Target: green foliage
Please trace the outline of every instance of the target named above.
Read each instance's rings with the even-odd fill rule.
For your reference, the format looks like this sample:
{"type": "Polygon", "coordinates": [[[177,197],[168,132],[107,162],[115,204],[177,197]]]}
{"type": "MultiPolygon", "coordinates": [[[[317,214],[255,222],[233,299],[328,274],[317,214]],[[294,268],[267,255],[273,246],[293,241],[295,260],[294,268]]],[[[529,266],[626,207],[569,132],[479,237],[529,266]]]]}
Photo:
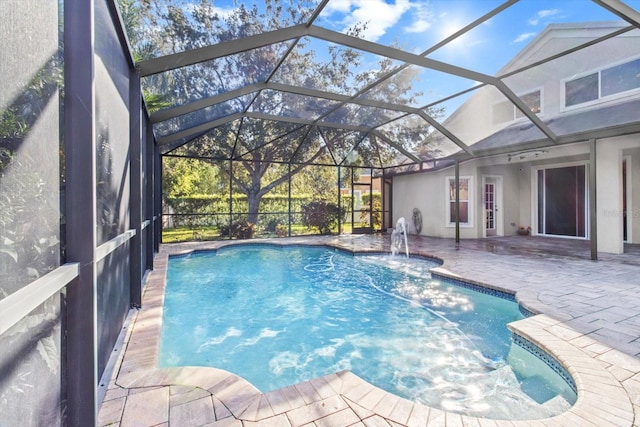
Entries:
{"type": "Polygon", "coordinates": [[[201,160],[186,158],[163,157],[163,193],[167,198],[188,197],[195,195],[212,194],[219,191],[220,186],[218,172],[217,168],[206,162],[201,160]]]}
{"type": "Polygon", "coordinates": [[[244,239],[250,239],[253,237],[255,230],[255,224],[249,222],[245,220],[239,220],[234,222],[230,225],[224,225],[219,228],[221,237],[229,236],[233,238],[244,239]]]}
{"type": "Polygon", "coordinates": [[[380,193],[373,193],[372,212],[369,207],[371,198],[369,194],[362,195],[362,200],[363,206],[360,213],[360,221],[367,221],[369,218],[369,214],[371,213],[371,224],[374,230],[379,230],[382,226],[382,202],[380,193]]]}
{"type": "Polygon", "coordinates": [[[302,223],[307,227],[312,228],[316,228],[320,234],[330,234],[332,228],[336,226],[341,213],[341,211],[337,205],[329,202],[321,201],[312,201],[312,202],[305,204],[302,209],[302,223]]]}
{"type": "Polygon", "coordinates": [[[0,163],[4,164],[0,171],[0,203],[3,207],[0,211],[0,299],[14,292],[24,285],[51,271],[58,262],[60,250],[60,243],[58,239],[60,217],[57,202],[57,194],[51,194],[33,159],[0,147],[0,163]]]}

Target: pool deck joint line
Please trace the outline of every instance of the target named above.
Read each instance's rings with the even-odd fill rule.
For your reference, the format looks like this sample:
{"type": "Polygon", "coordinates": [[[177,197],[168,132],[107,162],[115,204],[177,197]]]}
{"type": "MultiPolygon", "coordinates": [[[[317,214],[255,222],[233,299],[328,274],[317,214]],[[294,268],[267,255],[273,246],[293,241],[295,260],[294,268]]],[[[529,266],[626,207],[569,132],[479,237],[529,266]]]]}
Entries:
{"type": "MultiPolygon", "coordinates": [[[[456,414],[409,401],[377,388],[349,371],[339,372],[263,394],[244,379],[220,369],[199,367],[157,368],[167,263],[170,254],[186,253],[195,250],[209,250],[240,242],[221,241],[163,245],[154,262],[154,270],[148,275],[141,309],[133,314],[124,329],[121,348],[114,352],[114,368],[110,378],[104,379],[104,397],[98,416],[98,426],[215,426],[222,427],[261,426],[268,427],[291,426],[327,427],[348,426],[511,426],[640,426],[640,266],[609,258],[600,263],[571,257],[545,257],[515,252],[495,253],[470,241],[467,248],[452,245],[451,240],[410,236],[409,245],[412,254],[442,259],[445,263],[436,269],[440,274],[516,294],[516,299],[526,310],[540,314],[509,324],[510,329],[554,357],[573,376],[579,396],[576,402],[565,414],[538,420],[492,420],[456,414]]],[[[265,240],[260,243],[291,244],[323,244],[354,252],[389,252],[389,236],[324,236],[265,240]]]]}

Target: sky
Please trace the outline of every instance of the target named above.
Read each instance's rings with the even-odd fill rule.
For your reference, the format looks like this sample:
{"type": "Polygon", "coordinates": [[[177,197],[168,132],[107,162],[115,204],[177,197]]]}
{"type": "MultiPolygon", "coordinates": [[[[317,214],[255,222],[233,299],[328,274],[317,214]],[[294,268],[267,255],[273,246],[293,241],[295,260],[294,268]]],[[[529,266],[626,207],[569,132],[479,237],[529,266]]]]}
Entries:
{"type": "MultiPolygon", "coordinates": [[[[367,23],[362,37],[370,41],[422,54],[442,40],[503,4],[505,0],[330,0],[313,25],[344,33],[356,23],[367,23]]],[[[520,0],[463,35],[430,52],[426,57],[490,75],[494,75],[544,30],[549,24],[620,20],[620,18],[589,0],[520,0]]],[[[464,90],[473,87],[477,82],[425,69],[420,76],[424,90],[418,106],[422,106],[464,90]]],[[[233,8],[233,0],[212,0],[214,8],[222,17],[233,8]]],[[[329,43],[315,39],[309,46],[321,56],[329,50],[329,43]]],[[[306,5],[312,10],[321,1],[317,0],[281,0],[306,5]]],[[[367,53],[363,67],[374,67],[378,58],[367,53]]],[[[622,0],[625,4],[640,11],[640,0],[622,0]]],[[[452,111],[465,100],[459,98],[446,108],[452,111]]],[[[251,5],[255,1],[249,0],[245,4],[251,5]]]]}
{"type": "MultiPolygon", "coordinates": [[[[396,46],[415,53],[422,53],[443,39],[504,3],[504,0],[331,0],[314,23],[319,26],[344,33],[356,23],[367,23],[363,36],[367,40],[390,46],[396,46]]],[[[503,66],[537,36],[549,24],[565,22],[583,22],[620,19],[616,16],[588,0],[521,0],[489,20],[428,55],[430,58],[494,76],[503,66]]],[[[475,82],[458,79],[446,86],[455,90],[471,87],[475,82]]],[[[214,5],[222,15],[232,7],[231,0],[214,0],[214,5]]],[[[630,7],[640,11],[640,0],[622,0],[630,7]]],[[[312,7],[320,1],[314,0],[303,0],[312,7]]],[[[444,76],[428,76],[432,80],[444,76]]],[[[432,98],[448,94],[433,94],[432,98]]],[[[298,3],[298,0],[282,0],[298,3]]]]}

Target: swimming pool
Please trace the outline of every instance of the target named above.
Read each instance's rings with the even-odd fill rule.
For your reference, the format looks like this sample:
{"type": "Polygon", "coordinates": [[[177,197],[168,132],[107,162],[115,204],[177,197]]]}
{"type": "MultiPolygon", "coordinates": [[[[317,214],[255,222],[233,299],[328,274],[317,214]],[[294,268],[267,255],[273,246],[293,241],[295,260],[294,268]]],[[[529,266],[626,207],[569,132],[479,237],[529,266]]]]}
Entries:
{"type": "Polygon", "coordinates": [[[523,318],[516,303],[433,279],[428,270],[437,264],[425,260],[385,255],[356,256],[328,248],[243,245],[169,259],[159,363],[163,367],[190,365],[213,366],[241,375],[264,392],[347,368],[376,386],[411,400],[447,410],[483,417],[516,419],[545,417],[565,411],[576,399],[570,386],[541,361],[513,343],[505,324],[523,318]]]}

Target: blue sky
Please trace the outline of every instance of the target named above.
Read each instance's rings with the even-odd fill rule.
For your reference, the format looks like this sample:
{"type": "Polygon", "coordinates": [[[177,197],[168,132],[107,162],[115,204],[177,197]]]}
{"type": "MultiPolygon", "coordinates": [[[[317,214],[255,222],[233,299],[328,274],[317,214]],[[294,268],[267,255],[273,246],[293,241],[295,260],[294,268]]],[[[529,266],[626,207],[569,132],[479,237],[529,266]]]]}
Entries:
{"type": "MultiPolygon", "coordinates": [[[[367,22],[367,28],[363,37],[368,40],[387,45],[398,44],[401,48],[417,53],[421,53],[446,37],[502,4],[505,0],[331,0],[314,24],[337,31],[344,32],[356,22],[367,22]]],[[[493,75],[542,31],[548,24],[566,22],[582,22],[620,19],[589,0],[521,0],[465,35],[432,53],[429,57],[463,67],[493,75]]],[[[214,1],[214,6],[223,13],[232,6],[231,0],[214,1]]],[[[623,0],[627,5],[640,10],[640,0],[623,0]]],[[[312,6],[319,1],[303,0],[305,4],[312,6]]],[[[282,0],[299,3],[297,0],[282,0]]],[[[252,0],[245,3],[252,4],[252,0]]]]}
{"type": "MultiPolygon", "coordinates": [[[[423,52],[444,38],[502,4],[502,0],[331,0],[317,22],[321,26],[341,31],[356,22],[368,22],[365,36],[368,40],[391,46],[395,40],[402,48],[416,52],[423,52]]],[[[471,32],[435,52],[431,57],[490,74],[494,74],[549,24],[563,22],[581,22],[605,20],[619,20],[617,16],[587,0],[521,0],[471,32]]],[[[640,9],[640,0],[625,0],[627,5],[640,9]]]]}

